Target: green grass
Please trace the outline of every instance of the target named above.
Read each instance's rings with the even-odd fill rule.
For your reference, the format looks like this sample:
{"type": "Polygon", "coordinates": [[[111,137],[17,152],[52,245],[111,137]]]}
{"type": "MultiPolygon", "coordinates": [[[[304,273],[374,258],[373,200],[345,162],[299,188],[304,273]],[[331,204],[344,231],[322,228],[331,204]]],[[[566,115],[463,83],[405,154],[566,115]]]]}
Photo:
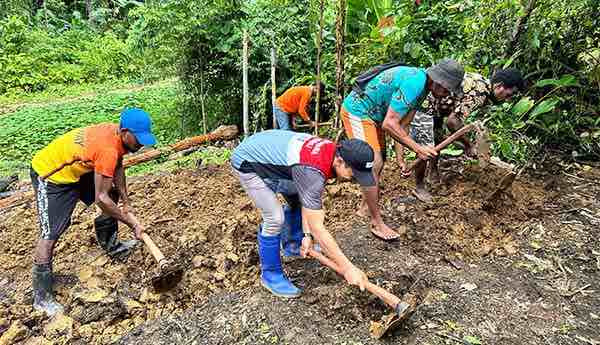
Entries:
{"type": "Polygon", "coordinates": [[[13,91],[0,95],[0,104],[5,105],[9,105],[25,103],[33,103],[48,102],[65,98],[77,97],[86,94],[93,93],[108,92],[114,90],[132,88],[143,86],[142,83],[123,80],[112,80],[102,83],[87,83],[68,85],[54,85],[41,92],[29,93],[22,91],[13,91]]]}
{"type": "Polygon", "coordinates": [[[149,112],[153,119],[155,132],[160,145],[169,144],[179,139],[179,116],[176,105],[177,95],[177,87],[173,81],[147,86],[140,90],[121,90],[114,92],[102,92],[95,95],[85,96],[76,99],[50,103],[46,105],[40,104],[25,106],[10,114],[0,115],[0,176],[21,173],[26,170],[34,153],[45,146],[56,137],[72,129],[102,122],[118,122],[120,112],[127,107],[140,107],[149,112]]]}

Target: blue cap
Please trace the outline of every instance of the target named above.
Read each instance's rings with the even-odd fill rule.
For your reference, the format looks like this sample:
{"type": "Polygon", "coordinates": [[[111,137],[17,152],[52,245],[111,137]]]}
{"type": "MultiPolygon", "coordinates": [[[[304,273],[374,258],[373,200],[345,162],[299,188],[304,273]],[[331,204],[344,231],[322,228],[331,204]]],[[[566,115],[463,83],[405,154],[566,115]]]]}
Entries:
{"type": "Polygon", "coordinates": [[[152,122],[148,113],[141,109],[137,108],[131,108],[123,111],[121,114],[120,127],[123,129],[127,129],[132,132],[139,143],[144,146],[151,146],[156,144],[156,139],[152,133],[151,126],[152,128],[152,122]]]}

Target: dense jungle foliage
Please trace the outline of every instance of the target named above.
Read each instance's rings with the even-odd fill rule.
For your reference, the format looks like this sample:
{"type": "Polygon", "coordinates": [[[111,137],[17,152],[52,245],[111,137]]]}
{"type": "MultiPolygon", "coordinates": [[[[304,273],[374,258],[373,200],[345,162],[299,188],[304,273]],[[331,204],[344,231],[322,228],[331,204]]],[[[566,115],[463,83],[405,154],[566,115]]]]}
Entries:
{"type": "MultiPolygon", "coordinates": [[[[245,30],[250,36],[249,81],[253,130],[267,128],[271,122],[270,69],[271,48],[276,47],[278,95],[290,86],[315,81],[320,10],[320,0],[213,0],[70,0],[5,0],[0,3],[0,94],[17,99],[24,95],[69,87],[76,84],[95,84],[108,82],[141,83],[176,77],[178,81],[173,103],[176,111],[170,110],[171,128],[178,127],[182,136],[202,131],[202,110],[204,106],[209,130],[223,123],[241,123],[242,105],[242,37],[245,30]]],[[[555,1],[547,0],[424,0],[332,1],[323,1],[322,78],[328,86],[328,94],[334,94],[336,82],[336,20],[341,2],[345,15],[345,91],[358,73],[376,64],[399,60],[411,65],[428,66],[443,57],[452,57],[462,62],[468,70],[490,76],[495,69],[511,66],[521,70],[527,81],[527,91],[508,102],[483,109],[475,115],[486,119],[495,139],[494,152],[507,160],[523,164],[544,150],[556,150],[575,160],[600,159],[600,3],[596,0],[555,1]]],[[[0,128],[0,136],[7,137],[4,128],[0,128]]]]}

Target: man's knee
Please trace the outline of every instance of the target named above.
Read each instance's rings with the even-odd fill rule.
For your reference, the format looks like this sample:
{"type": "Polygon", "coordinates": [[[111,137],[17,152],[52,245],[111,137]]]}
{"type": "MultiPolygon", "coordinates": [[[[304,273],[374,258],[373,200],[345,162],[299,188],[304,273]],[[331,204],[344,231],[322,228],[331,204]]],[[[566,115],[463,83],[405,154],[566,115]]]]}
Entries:
{"type": "Polygon", "coordinates": [[[262,214],[264,218],[263,221],[263,231],[268,235],[273,235],[271,236],[277,235],[280,233],[284,223],[284,215],[282,207],[278,207],[278,209],[275,209],[270,212],[262,214]]]}
{"type": "Polygon", "coordinates": [[[463,127],[463,121],[454,116],[449,116],[447,122],[447,126],[451,131],[455,131],[463,127]]]}

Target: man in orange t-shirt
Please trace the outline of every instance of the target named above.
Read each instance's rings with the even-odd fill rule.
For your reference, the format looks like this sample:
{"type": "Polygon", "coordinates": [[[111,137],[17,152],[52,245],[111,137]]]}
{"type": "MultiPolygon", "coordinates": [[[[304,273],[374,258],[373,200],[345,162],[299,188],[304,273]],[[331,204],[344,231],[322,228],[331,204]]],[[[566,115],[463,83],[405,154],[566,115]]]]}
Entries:
{"type": "Polygon", "coordinates": [[[99,243],[111,256],[127,253],[137,241],[118,242],[117,238],[118,220],[124,223],[134,230],[135,237],[139,239],[145,229],[129,211],[125,174],[122,159],[125,154],[138,151],[141,147],[154,145],[156,140],[151,130],[151,120],[148,114],[140,109],[135,108],[122,111],[120,124],[103,123],[83,128],[74,129],[59,137],[34,155],[31,165],[31,177],[36,197],[37,209],[40,226],[40,236],[35,249],[32,273],[32,284],[34,292],[34,308],[52,315],[62,311],[62,306],[55,301],[52,288],[52,267],[53,249],[58,239],[70,225],[72,213],[78,201],[82,201],[88,206],[95,202],[104,213],[95,219],[96,236],[99,243]],[[123,207],[116,206],[120,197],[123,207]]]}
{"type": "MultiPolygon", "coordinates": [[[[277,98],[276,102],[273,106],[273,115],[276,119],[277,123],[279,129],[287,130],[291,130],[295,128],[295,117],[297,113],[305,122],[314,127],[314,123],[310,118],[308,111],[312,97],[317,95],[316,94],[317,89],[315,84],[310,86],[301,86],[293,87],[285,91],[281,96],[277,98]]],[[[320,83],[320,92],[322,98],[324,95],[324,84],[320,83]]]]}

